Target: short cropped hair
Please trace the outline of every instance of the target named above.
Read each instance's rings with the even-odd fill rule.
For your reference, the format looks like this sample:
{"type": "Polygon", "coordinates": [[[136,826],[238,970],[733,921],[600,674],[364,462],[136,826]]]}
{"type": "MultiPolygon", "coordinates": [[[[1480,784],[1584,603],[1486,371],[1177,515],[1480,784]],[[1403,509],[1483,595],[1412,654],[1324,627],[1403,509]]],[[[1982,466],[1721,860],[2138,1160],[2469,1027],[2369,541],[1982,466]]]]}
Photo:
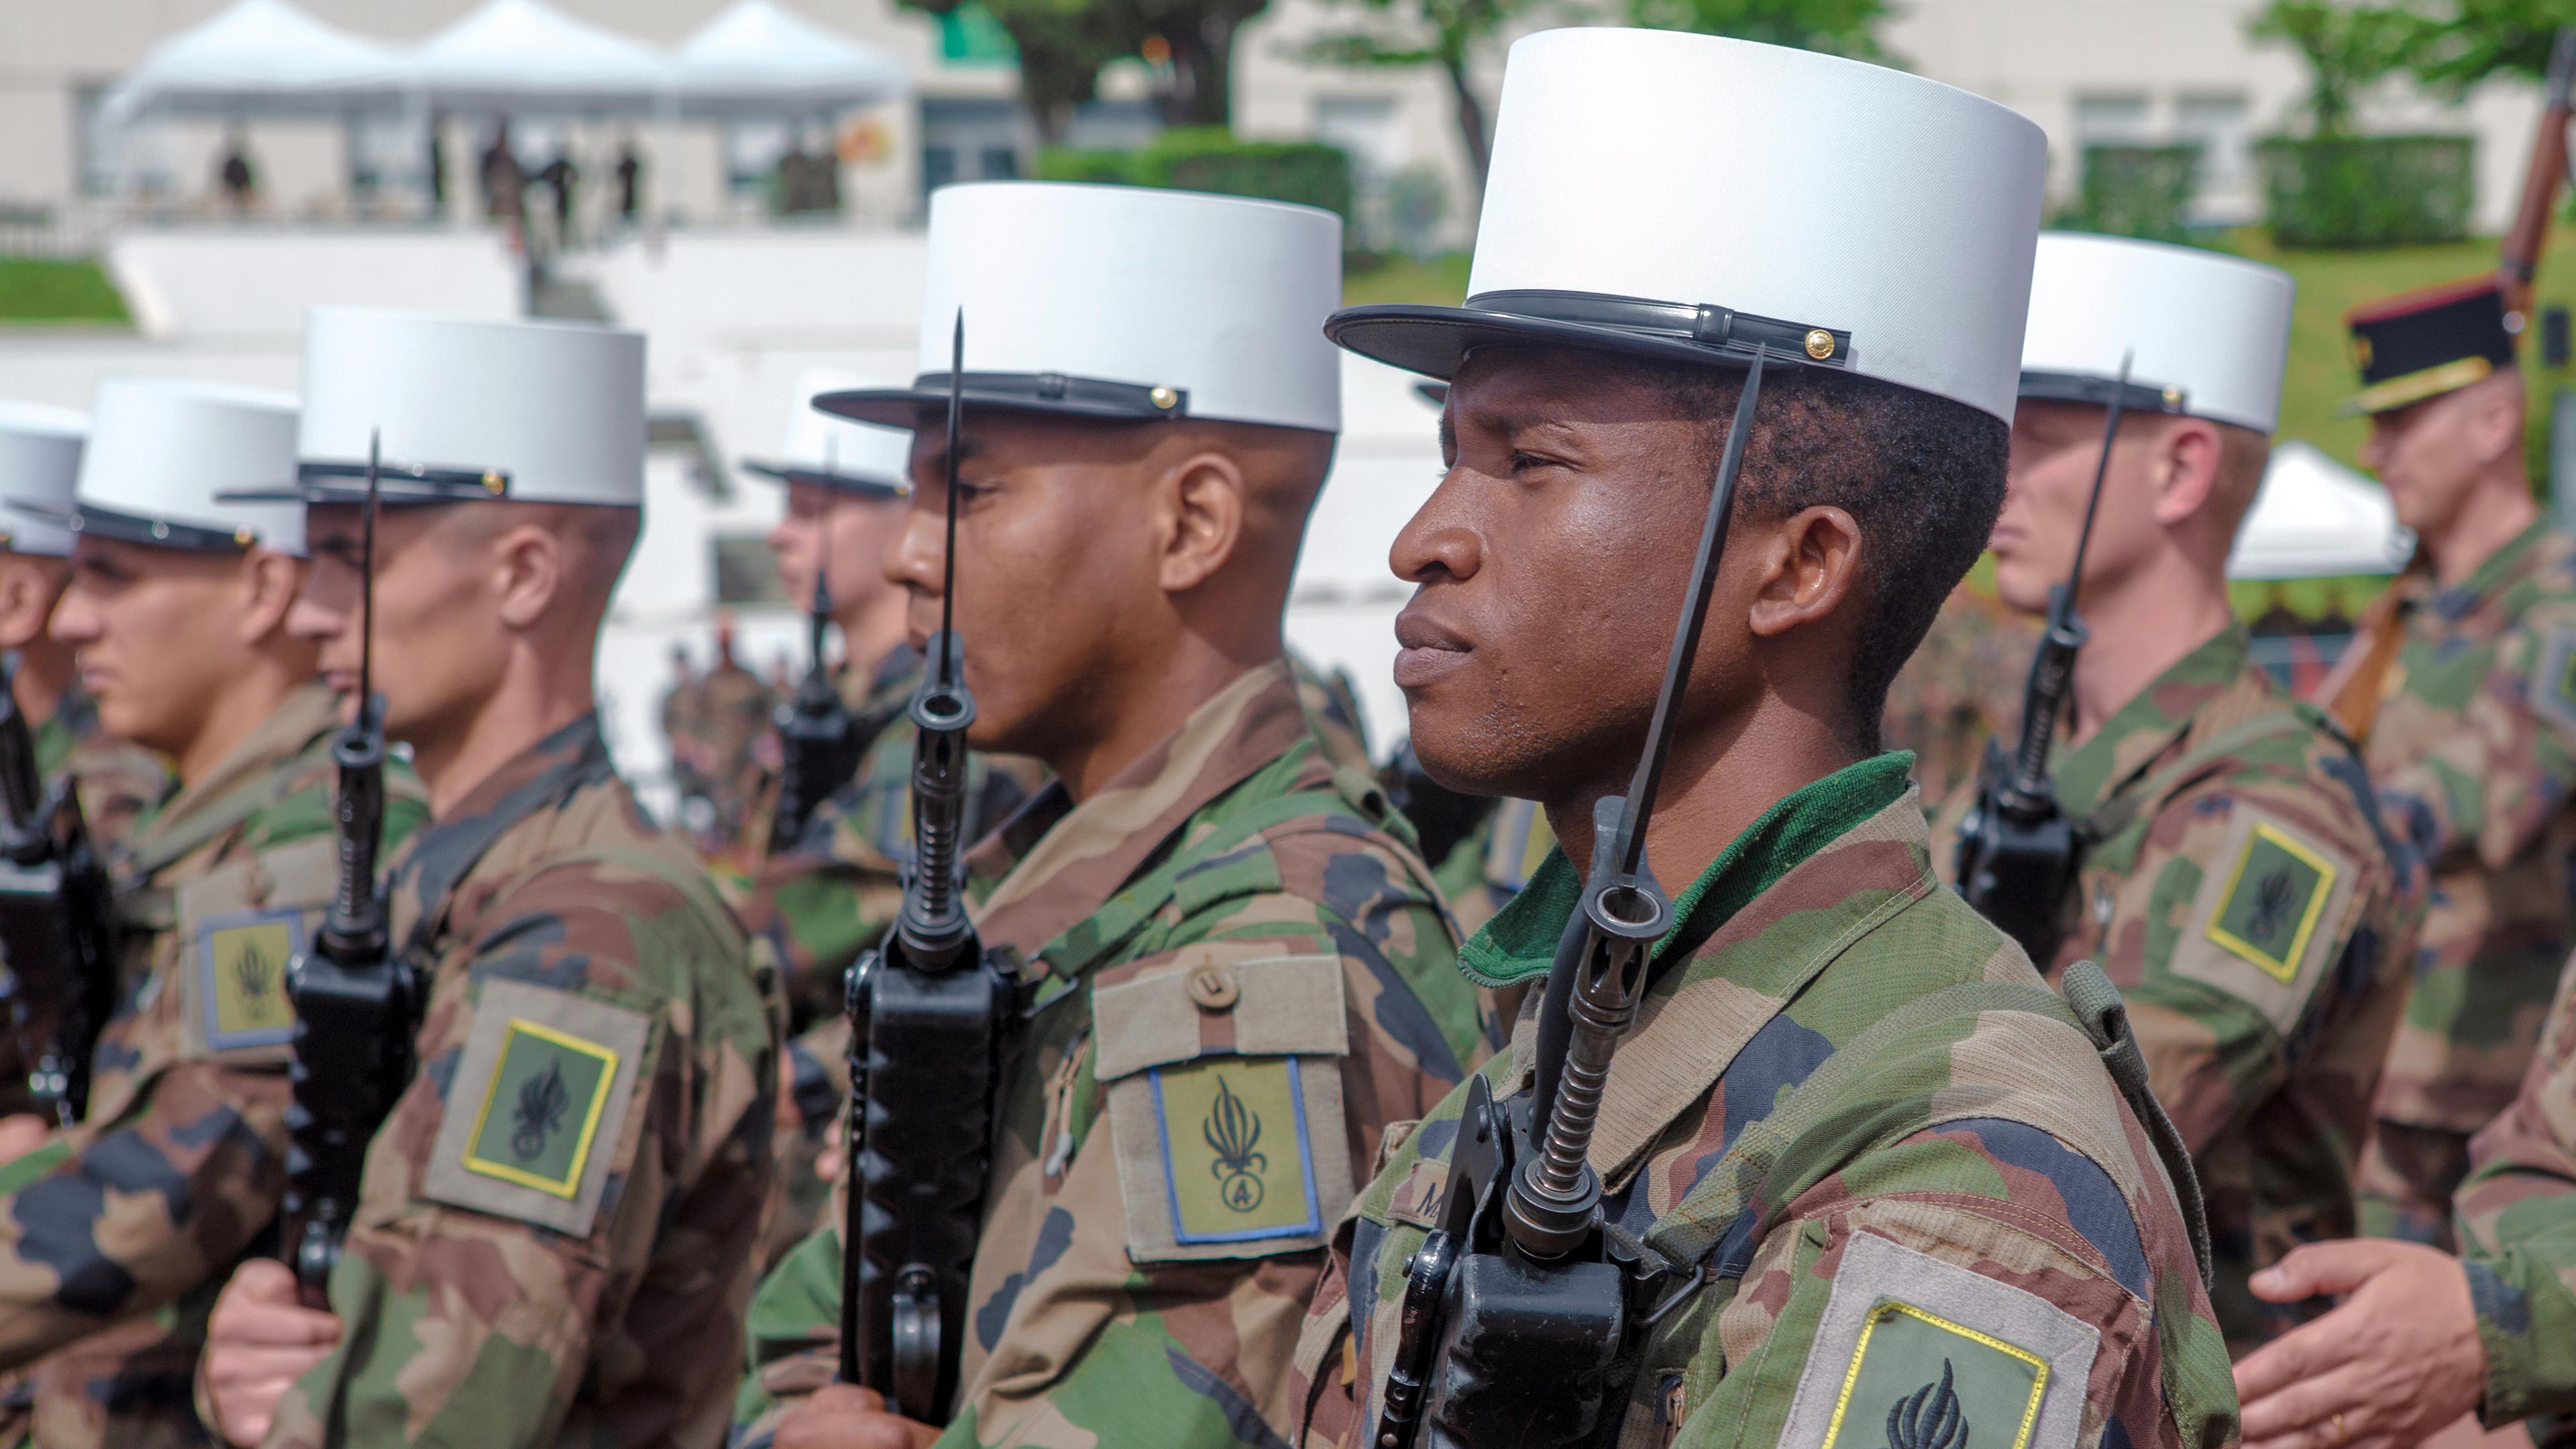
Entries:
{"type": "MultiPolygon", "coordinates": [[[[1737,492],[1738,516],[1778,520],[1815,505],[1840,507],[1855,520],[1863,536],[1862,626],[1847,682],[1848,737],[1862,752],[1877,753],[1887,689],[1925,636],[1941,605],[1987,546],[2005,494],[2010,429],[2003,421],[1968,405],[1850,373],[1803,366],[1767,368],[1737,492]]],[[[1738,371],[1661,366],[1654,380],[1668,401],[1706,420],[1704,454],[1712,487],[1744,373],[1738,371]]]]}

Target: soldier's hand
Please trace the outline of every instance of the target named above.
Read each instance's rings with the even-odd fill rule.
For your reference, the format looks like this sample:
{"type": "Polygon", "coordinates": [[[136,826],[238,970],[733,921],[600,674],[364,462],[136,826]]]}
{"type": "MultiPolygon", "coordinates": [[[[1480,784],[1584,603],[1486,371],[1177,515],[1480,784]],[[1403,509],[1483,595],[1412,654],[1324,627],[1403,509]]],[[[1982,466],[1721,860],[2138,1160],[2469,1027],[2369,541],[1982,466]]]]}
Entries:
{"type": "Polygon", "coordinates": [[[2374,1239],[2304,1245],[2250,1280],[2257,1297],[2284,1304],[2325,1293],[2343,1298],[2337,1308],[2254,1352],[2236,1366],[2245,1449],[2408,1449],[2474,1410],[2480,1401],[2487,1364],[2465,1275],[2457,1259],[2420,1244],[2374,1239]]]}
{"type": "Polygon", "coordinates": [[[201,1370],[220,1434],[234,1445],[255,1446],[265,1439],[279,1401],[295,1381],[321,1361],[342,1335],[337,1317],[300,1306],[294,1276],[282,1263],[258,1257],[244,1263],[224,1289],[211,1315],[201,1370]]]}
{"type": "Polygon", "coordinates": [[[925,1449],[939,1437],[940,1429],[890,1413],[877,1391],[836,1382],[821,1389],[781,1419],[773,1441],[774,1449],[925,1449]]]}
{"type": "Polygon", "coordinates": [[[0,1163],[11,1161],[45,1144],[53,1130],[45,1118],[32,1114],[22,1113],[0,1118],[0,1163]]]}

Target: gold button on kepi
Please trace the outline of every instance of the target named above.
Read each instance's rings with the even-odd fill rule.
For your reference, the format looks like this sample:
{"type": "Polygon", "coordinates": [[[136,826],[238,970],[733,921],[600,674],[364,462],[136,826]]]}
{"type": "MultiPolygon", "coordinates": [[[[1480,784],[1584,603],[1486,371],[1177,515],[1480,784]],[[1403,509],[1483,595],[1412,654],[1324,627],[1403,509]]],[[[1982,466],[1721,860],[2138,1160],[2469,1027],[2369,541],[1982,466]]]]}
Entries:
{"type": "Polygon", "coordinates": [[[237,545],[246,548],[251,546],[255,541],[256,536],[253,530],[247,527],[237,527],[234,536],[237,545]]]}
{"type": "Polygon", "coordinates": [[[1232,972],[1226,968],[1212,964],[1199,966],[1190,972],[1186,982],[1186,991],[1193,1003],[1203,1010],[1213,1012],[1228,1010],[1239,1000],[1239,986],[1232,972]]]}
{"type": "Polygon", "coordinates": [[[2184,395],[2180,386],[2167,386],[2162,393],[2163,404],[2170,409],[2178,409],[2182,404],[2184,395]]]}
{"type": "Polygon", "coordinates": [[[482,484],[489,493],[497,496],[504,492],[506,484],[501,474],[496,471],[487,471],[482,478],[482,484]]]}
{"type": "Polygon", "coordinates": [[[1835,350],[1835,339],[1829,331],[1821,328],[1808,330],[1804,339],[1804,349],[1811,358],[1820,361],[1830,358],[1835,350]]]}
{"type": "Polygon", "coordinates": [[[1168,386],[1157,386],[1151,389],[1149,396],[1153,405],[1159,409],[1168,411],[1178,403],[1179,396],[1175,389],[1168,386]]]}

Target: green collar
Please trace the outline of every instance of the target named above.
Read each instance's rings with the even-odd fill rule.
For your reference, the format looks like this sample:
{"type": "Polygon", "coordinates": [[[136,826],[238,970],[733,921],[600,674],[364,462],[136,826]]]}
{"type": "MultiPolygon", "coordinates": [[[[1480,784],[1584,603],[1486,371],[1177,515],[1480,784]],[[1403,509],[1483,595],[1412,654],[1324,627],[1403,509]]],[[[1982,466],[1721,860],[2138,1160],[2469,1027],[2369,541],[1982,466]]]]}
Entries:
{"type": "MultiPolygon", "coordinates": [[[[1654,948],[1657,961],[1687,956],[1741,909],[1811,855],[1901,798],[1910,783],[1913,753],[1894,750],[1857,763],[1786,794],[1735,839],[1675,902],[1676,925],[1654,948]]],[[[1581,883],[1560,846],[1551,850],[1523,888],[1461,952],[1460,969],[1472,980],[1492,988],[1543,976],[1550,968],[1565,925],[1579,907],[1581,883]]]]}

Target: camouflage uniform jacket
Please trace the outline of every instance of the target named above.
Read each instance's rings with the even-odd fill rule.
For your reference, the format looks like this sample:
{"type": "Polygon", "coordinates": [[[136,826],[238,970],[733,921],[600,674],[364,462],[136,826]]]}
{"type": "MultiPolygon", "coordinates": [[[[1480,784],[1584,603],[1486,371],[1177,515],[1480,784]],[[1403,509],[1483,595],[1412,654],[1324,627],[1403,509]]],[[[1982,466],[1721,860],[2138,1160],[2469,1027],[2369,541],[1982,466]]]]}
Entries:
{"type": "MultiPolygon", "coordinates": [[[[293,1012],[284,990],[284,967],[318,927],[336,881],[332,695],[314,685],[299,689],[209,772],[161,805],[130,837],[130,871],[117,893],[127,1004],[101,1034],[86,1121],[0,1171],[0,1365],[36,1365],[11,1393],[11,1425],[45,1446],[178,1444],[202,1442],[188,1390],[214,1295],[274,1219],[283,1190],[285,1071],[293,1012]]],[[[426,818],[425,800],[406,768],[388,770],[386,840],[401,841],[426,818]]]]}
{"type": "Polygon", "coordinates": [[[100,851],[112,860],[143,815],[166,793],[169,777],[168,763],[154,751],[107,734],[98,723],[95,701],[75,682],[66,687],[53,713],[35,730],[33,738],[40,777],[49,782],[67,771],[75,780],[87,826],[100,851]]]}
{"type": "MultiPolygon", "coordinates": [[[[2370,1100],[2400,1004],[2423,898],[2412,855],[2385,831],[2357,754],[2321,712],[2288,699],[2250,655],[2247,632],[2233,624],[2175,662],[2054,767],[2059,802],[2088,840],[2061,950],[2046,972],[2053,983],[2076,960],[2095,959],[2124,996],[2158,1096],[2192,1154],[2206,1198],[2217,1279],[2210,1294],[2237,1352],[2295,1325],[2297,1315],[2253,1298],[2245,1280],[2300,1243],[2354,1235],[2353,1174],[2370,1126],[2370,1100]]],[[[1942,813],[1952,823],[1974,802],[1970,782],[1942,813]]]]}
{"type": "Polygon", "coordinates": [[[627,1446],[709,1444],[722,1435],[769,1173],[778,1028],[774,980],[748,965],[744,933],[684,846],[646,818],[612,768],[594,716],[583,716],[502,766],[420,835],[394,869],[392,926],[426,990],[414,1078],[371,1144],[352,1231],[329,1291],[345,1337],[280,1400],[270,1446],[455,1444],[627,1446]]]}
{"type": "Polygon", "coordinates": [[[2365,752],[2390,828],[2406,838],[2430,869],[2430,901],[2409,994],[2377,1095],[2378,1130],[2364,1168],[2364,1231],[2440,1240],[2448,1226],[2451,1196],[2466,1168],[2466,1139],[2510,1102],[2528,1066],[2562,963],[2576,944],[2569,874],[2576,855],[2576,656],[2576,541],[2536,523],[2456,586],[2437,590],[2419,576],[2395,585],[2411,592],[2405,640],[2365,752]]]}
{"type": "Polygon", "coordinates": [[[2472,1172],[2456,1196],[2457,1232],[2489,1365],[2481,1414],[2493,1428],[2532,1416],[2576,1414],[2576,962],[2561,982],[2531,1068],[2515,1100],[2472,1141],[2472,1172]]]}
{"type": "MultiPolygon", "coordinates": [[[[2044,1449],[2232,1444],[2235,1405],[2228,1363],[2166,1175],[2095,1052],[2018,950],[1933,877],[1926,823],[1902,753],[1878,756],[1792,793],[1742,834],[1677,901],[1640,1017],[1610,1071],[1589,1159],[1603,1179],[1608,1219],[1668,1267],[1670,1304],[1644,1340],[1623,1400],[1605,1408],[1621,1445],[1872,1445],[1900,1404],[1950,1400],[1962,1443],[2044,1449]]],[[[1303,1445],[1367,1446],[1395,1348],[1408,1260],[1436,1219],[1465,1093],[1450,1097],[1395,1148],[1341,1227],[1294,1359],[1303,1445]]],[[[1574,869],[1560,853],[1461,955],[1467,972],[1495,983],[1543,975],[1580,895],[1574,869]]],[[[1499,1102],[1528,1092],[1537,1014],[1525,1010],[1511,1050],[1482,1069],[1499,1102]]],[[[1890,1435],[1900,1449],[1946,1437],[1890,1435]]]]}
{"type": "MultiPolygon", "coordinates": [[[[982,939],[1019,965],[1029,1004],[1006,1056],[984,1228],[972,1275],[960,1405],[943,1445],[1274,1444],[1289,1353],[1332,1221],[1388,1122],[1420,1115],[1487,1049],[1473,993],[1453,969],[1455,944],[1421,864],[1365,767],[1335,763],[1284,662],[1253,670],[1200,707],[1176,733],[1079,806],[1056,784],[975,853],[979,877],[1002,877],[980,904],[982,939]]],[[[739,1412],[748,1442],[765,1443],[787,1396],[814,1389],[831,1373],[839,1313],[841,1211],[770,1277],[753,1309],[753,1369],[739,1412]]]]}

